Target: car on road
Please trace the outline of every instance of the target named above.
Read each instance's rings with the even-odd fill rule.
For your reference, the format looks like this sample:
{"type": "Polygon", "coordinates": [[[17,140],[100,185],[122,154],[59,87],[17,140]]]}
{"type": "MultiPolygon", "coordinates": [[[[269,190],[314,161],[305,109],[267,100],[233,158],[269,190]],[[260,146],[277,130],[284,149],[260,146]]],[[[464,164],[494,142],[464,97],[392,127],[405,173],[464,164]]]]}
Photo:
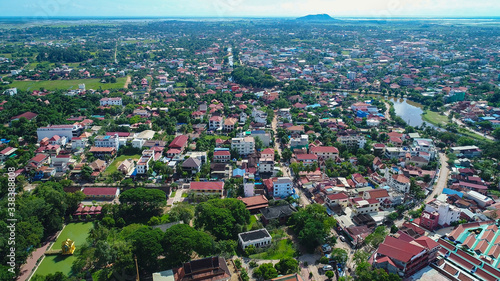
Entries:
{"type": "Polygon", "coordinates": [[[342,242],[345,242],[346,241],[344,236],[341,236],[339,237],[342,242]]]}
{"type": "Polygon", "coordinates": [[[323,272],[334,270],[332,269],[334,268],[330,265],[326,265],[322,267],[323,272]]]}

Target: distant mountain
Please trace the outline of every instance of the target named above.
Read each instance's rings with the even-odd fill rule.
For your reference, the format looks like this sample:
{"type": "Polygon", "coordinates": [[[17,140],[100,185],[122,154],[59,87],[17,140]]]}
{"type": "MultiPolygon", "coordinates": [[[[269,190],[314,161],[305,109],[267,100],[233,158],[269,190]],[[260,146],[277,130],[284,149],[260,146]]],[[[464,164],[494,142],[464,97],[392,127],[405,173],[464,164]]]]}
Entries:
{"type": "Polygon", "coordinates": [[[331,21],[335,20],[335,19],[331,17],[327,14],[316,14],[314,15],[309,15],[302,17],[297,18],[296,20],[307,21],[331,21]]]}

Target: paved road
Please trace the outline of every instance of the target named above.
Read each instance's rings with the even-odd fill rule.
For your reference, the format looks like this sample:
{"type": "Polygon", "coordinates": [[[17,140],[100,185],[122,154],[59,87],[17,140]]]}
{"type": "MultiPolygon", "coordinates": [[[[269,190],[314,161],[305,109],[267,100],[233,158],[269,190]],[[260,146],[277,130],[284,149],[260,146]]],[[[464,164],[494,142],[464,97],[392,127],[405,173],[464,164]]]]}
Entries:
{"type": "MultiPolygon", "coordinates": [[[[458,126],[466,129],[471,132],[483,137],[490,140],[495,141],[495,138],[489,135],[482,133],[471,128],[460,120],[453,117],[452,120],[452,122],[456,123],[458,126]]],[[[447,111],[443,114],[447,117],[450,113],[450,111],[447,111]]]]}
{"type": "Polygon", "coordinates": [[[441,164],[440,171],[433,190],[428,196],[425,201],[428,202],[433,200],[435,195],[440,195],[445,187],[447,186],[448,177],[450,170],[449,171],[447,160],[448,162],[448,157],[443,153],[439,153],[440,163],[441,164]]]}
{"type": "Polygon", "coordinates": [[[35,266],[38,259],[43,256],[49,246],[51,242],[49,241],[44,243],[43,246],[35,250],[28,258],[26,262],[20,269],[20,274],[17,279],[19,281],[23,281],[28,280],[35,266]]]}

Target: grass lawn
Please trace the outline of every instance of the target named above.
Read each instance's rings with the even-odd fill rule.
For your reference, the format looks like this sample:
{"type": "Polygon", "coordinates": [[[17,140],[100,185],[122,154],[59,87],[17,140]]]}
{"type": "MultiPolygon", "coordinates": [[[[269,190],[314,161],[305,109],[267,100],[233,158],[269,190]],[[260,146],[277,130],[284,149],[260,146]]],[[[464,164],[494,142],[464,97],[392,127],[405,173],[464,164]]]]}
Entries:
{"type": "Polygon", "coordinates": [[[175,197],[176,193],[176,191],[172,191],[174,192],[171,192],[170,198],[171,198],[175,197]]]}
{"type": "Polygon", "coordinates": [[[251,259],[262,259],[275,260],[282,259],[288,257],[293,258],[295,255],[296,251],[293,245],[293,242],[289,239],[284,239],[279,241],[275,244],[274,243],[264,252],[256,254],[250,256],[251,259]]]}
{"type": "Polygon", "coordinates": [[[116,171],[121,163],[125,160],[131,158],[135,160],[136,160],[140,159],[141,155],[137,154],[133,155],[122,155],[118,157],[116,157],[114,161],[108,166],[103,174],[104,175],[110,175],[116,171]]]}
{"type": "Polygon", "coordinates": [[[422,118],[426,121],[434,125],[439,126],[445,126],[448,122],[448,117],[444,115],[442,115],[437,112],[436,112],[428,110],[423,114],[422,113],[422,118]]]}
{"type": "Polygon", "coordinates": [[[181,197],[184,198],[188,197],[188,193],[187,192],[183,192],[185,193],[182,193],[181,197]]]}
{"type": "Polygon", "coordinates": [[[250,222],[247,226],[247,231],[250,231],[252,229],[253,225],[257,223],[257,217],[256,219],[255,215],[251,215],[250,218],[250,222]]]}
{"type": "MultiPolygon", "coordinates": [[[[63,273],[68,276],[72,275],[71,269],[72,263],[76,260],[76,256],[72,255],[70,256],[54,255],[45,257],[34,274],[35,275],[40,275],[42,276],[55,273],[59,271],[63,273]]],[[[92,227],[93,223],[71,223],[66,226],[56,241],[51,248],[53,250],[61,249],[62,242],[68,238],[72,239],[75,243],[77,249],[84,244],[87,237],[89,231],[92,227]]]]}
{"type": "Polygon", "coordinates": [[[15,81],[8,86],[19,90],[28,91],[38,90],[41,88],[48,90],[55,90],[60,89],[64,90],[77,89],[79,84],[85,84],[86,89],[102,90],[111,89],[123,89],[126,79],[125,77],[117,78],[117,83],[101,83],[100,80],[102,79],[88,79],[66,80],[59,80],[37,81],[15,81]]]}
{"type": "Polygon", "coordinates": [[[491,140],[486,138],[483,136],[472,132],[466,129],[462,128],[460,128],[459,131],[459,133],[474,139],[491,143],[495,141],[493,141],[491,140]]]}

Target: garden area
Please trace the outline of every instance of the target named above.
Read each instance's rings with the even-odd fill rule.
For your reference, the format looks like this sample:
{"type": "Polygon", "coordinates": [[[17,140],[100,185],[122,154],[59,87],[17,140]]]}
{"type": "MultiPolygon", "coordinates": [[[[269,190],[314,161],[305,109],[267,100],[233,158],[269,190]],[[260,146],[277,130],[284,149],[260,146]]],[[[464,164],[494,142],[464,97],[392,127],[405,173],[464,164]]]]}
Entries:
{"type": "MultiPolygon", "coordinates": [[[[75,242],[76,252],[80,246],[84,245],[88,236],[90,230],[93,226],[93,224],[89,222],[85,223],[73,223],[66,225],[59,236],[56,241],[49,250],[60,250],[63,242],[64,241],[69,238],[75,242]]],[[[44,275],[53,274],[59,271],[68,276],[72,275],[71,268],[73,263],[76,259],[76,255],[63,256],[58,254],[54,255],[45,256],[42,262],[38,267],[34,274],[44,276],[44,275]]]]}
{"type": "Polygon", "coordinates": [[[116,157],[114,161],[108,166],[104,172],[104,176],[110,175],[117,171],[119,169],[118,168],[123,161],[127,159],[139,160],[141,156],[142,155],[136,154],[132,155],[123,155],[116,157]]]}

